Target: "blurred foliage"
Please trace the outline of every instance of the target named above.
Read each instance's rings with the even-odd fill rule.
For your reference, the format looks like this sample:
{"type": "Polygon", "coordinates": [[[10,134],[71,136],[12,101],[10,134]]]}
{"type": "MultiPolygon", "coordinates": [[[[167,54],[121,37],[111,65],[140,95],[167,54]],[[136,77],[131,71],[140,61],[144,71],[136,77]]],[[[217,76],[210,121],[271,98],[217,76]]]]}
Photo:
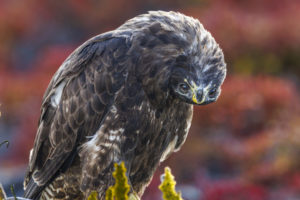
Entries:
{"type": "MultiPolygon", "coordinates": [[[[216,103],[205,106],[195,107],[194,118],[190,133],[181,151],[170,157],[164,164],[171,166],[179,183],[178,187],[186,185],[193,186],[198,192],[195,197],[185,198],[185,191],[181,190],[184,199],[226,200],[231,199],[259,200],[272,199],[300,199],[300,134],[299,88],[300,66],[300,22],[300,0],[255,0],[251,1],[239,0],[147,0],[143,1],[133,0],[98,1],[94,0],[47,0],[43,1],[33,0],[22,1],[16,0],[0,0],[0,93],[1,115],[0,122],[0,141],[10,140],[10,148],[0,148],[0,169],[21,166],[28,162],[29,150],[32,147],[39,117],[39,112],[42,96],[52,76],[64,59],[79,45],[92,36],[119,27],[125,20],[150,10],[175,10],[199,19],[218,41],[223,50],[228,64],[229,76],[225,81],[222,94],[216,103]]],[[[143,199],[158,199],[161,195],[157,189],[160,182],[156,174],[143,199]]],[[[157,174],[162,173],[164,165],[162,165],[157,174]]]]}

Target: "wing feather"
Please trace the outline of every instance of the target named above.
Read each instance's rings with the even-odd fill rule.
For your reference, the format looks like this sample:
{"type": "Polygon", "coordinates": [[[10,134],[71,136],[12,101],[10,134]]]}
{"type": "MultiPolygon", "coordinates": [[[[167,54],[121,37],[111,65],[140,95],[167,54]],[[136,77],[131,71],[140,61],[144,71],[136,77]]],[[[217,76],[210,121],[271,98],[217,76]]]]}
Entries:
{"type": "MultiPolygon", "coordinates": [[[[85,141],[87,136],[93,135],[100,126],[101,122],[112,104],[116,92],[121,86],[120,82],[124,82],[126,76],[118,76],[118,80],[114,80],[113,75],[116,69],[112,66],[106,64],[115,62],[118,57],[110,56],[121,46],[125,55],[127,50],[124,46],[128,47],[126,36],[113,36],[112,31],[93,38],[86,42],[73,52],[60,67],[53,77],[44,95],[38,129],[33,149],[24,183],[25,191],[25,197],[35,199],[40,195],[40,191],[63,170],[62,168],[68,166],[75,156],[78,154],[77,147],[85,141]]],[[[118,72],[124,74],[125,65],[122,70],[118,72]]]]}

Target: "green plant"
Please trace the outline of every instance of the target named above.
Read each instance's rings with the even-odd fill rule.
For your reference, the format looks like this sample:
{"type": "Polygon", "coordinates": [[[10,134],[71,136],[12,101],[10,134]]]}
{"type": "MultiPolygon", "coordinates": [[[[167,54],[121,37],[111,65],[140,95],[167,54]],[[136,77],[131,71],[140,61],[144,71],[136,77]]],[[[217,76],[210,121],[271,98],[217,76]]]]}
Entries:
{"type": "Polygon", "coordinates": [[[106,200],[114,200],[112,199],[119,200],[128,200],[128,194],[130,190],[130,186],[128,184],[126,173],[126,168],[124,162],[120,162],[122,163],[120,164],[115,163],[115,171],[113,172],[113,176],[115,180],[115,184],[114,185],[109,187],[106,193],[106,200]]]}
{"type": "Polygon", "coordinates": [[[177,193],[175,189],[176,181],[175,182],[174,177],[171,173],[171,172],[170,168],[166,167],[165,170],[165,172],[163,176],[163,180],[159,188],[162,191],[163,195],[163,199],[166,200],[183,200],[181,196],[181,193],[177,193]]]}
{"type": "MultiPolygon", "coordinates": [[[[126,172],[126,168],[124,164],[124,162],[120,164],[115,163],[115,171],[113,172],[113,176],[115,180],[115,184],[107,189],[105,199],[108,200],[139,200],[139,198],[134,192],[129,195],[129,197],[128,198],[128,194],[130,190],[130,186],[127,179],[126,172]]],[[[162,191],[164,200],[183,200],[180,193],[177,193],[175,189],[176,181],[175,183],[174,177],[171,173],[171,172],[170,168],[166,167],[165,172],[163,176],[164,178],[159,188],[162,191]]],[[[89,200],[98,200],[98,195],[96,191],[93,191],[90,195],[88,199],[89,200]]]]}
{"type": "Polygon", "coordinates": [[[88,200],[98,200],[98,193],[96,191],[92,191],[88,198],[88,200]]]}
{"type": "Polygon", "coordinates": [[[4,200],[6,197],[6,195],[1,183],[0,184],[0,200],[4,200]]]}

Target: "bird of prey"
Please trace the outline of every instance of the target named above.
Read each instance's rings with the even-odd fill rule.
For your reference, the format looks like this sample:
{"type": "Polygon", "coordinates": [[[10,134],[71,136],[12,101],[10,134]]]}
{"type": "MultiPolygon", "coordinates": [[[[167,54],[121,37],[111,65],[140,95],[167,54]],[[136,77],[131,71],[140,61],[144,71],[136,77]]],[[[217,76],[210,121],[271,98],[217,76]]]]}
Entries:
{"type": "Polygon", "coordinates": [[[75,50],[63,63],[54,75],[44,95],[38,127],[33,149],[30,153],[29,164],[24,183],[25,192],[24,197],[32,199],[86,199],[92,191],[98,191],[100,200],[104,199],[106,189],[114,183],[112,173],[115,163],[124,162],[127,169],[127,175],[133,192],[140,197],[149,183],[158,165],[172,153],[178,151],[186,139],[191,124],[193,105],[203,105],[215,102],[220,94],[220,88],[226,75],[226,66],[222,50],[211,35],[198,20],[176,12],[152,11],[129,20],[115,30],[98,35],[88,40],[75,50]]]}

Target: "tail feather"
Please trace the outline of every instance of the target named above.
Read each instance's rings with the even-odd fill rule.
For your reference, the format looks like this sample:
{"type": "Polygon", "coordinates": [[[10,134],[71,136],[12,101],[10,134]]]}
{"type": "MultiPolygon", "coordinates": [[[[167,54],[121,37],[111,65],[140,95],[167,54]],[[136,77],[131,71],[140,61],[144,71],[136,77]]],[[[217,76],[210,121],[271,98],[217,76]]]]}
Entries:
{"type": "Polygon", "coordinates": [[[39,186],[35,183],[33,179],[30,179],[25,189],[24,196],[23,194],[24,198],[26,198],[34,200],[38,200],[44,187],[45,186],[39,186]]]}

